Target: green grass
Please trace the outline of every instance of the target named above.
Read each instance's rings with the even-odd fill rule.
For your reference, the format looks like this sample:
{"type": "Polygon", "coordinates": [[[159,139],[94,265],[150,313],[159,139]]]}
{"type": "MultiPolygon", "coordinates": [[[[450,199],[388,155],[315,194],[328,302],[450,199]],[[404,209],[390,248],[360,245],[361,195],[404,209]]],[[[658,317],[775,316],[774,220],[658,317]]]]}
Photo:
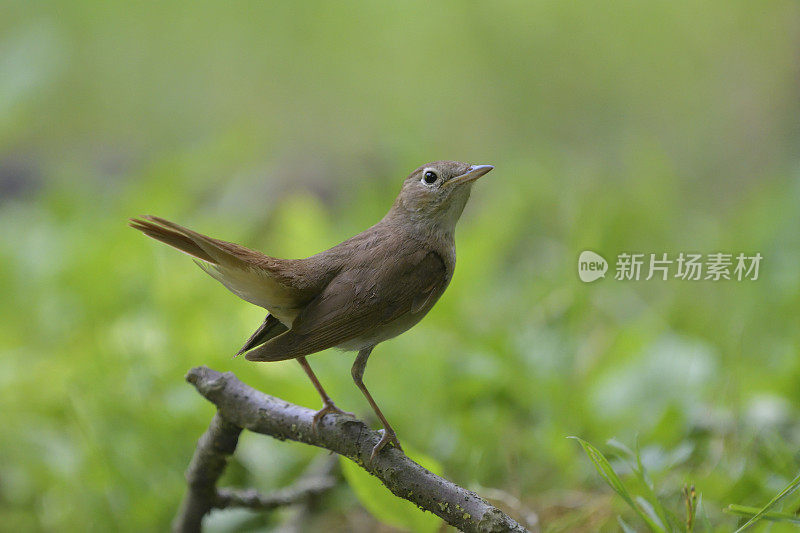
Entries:
{"type": "MultiPolygon", "coordinates": [[[[698,496],[694,484],[690,487],[684,485],[682,493],[685,514],[682,520],[679,514],[679,508],[671,508],[670,498],[659,495],[642,462],[641,454],[638,449],[634,452],[619,442],[612,440],[608,443],[624,461],[624,465],[633,475],[640,493],[636,496],[628,489],[617,471],[606,456],[591,444],[577,437],[569,437],[578,441],[600,475],[606,482],[636,514],[652,533],[691,533],[695,531],[715,531],[704,509],[700,510],[703,521],[698,520],[697,514],[702,505],[702,495],[698,496]]],[[[776,506],[794,493],[800,485],[800,474],[761,508],[731,504],[726,507],[725,512],[749,518],[734,533],[741,533],[752,528],[761,520],[794,525],[800,524],[800,514],[772,511],[776,506]]],[[[618,517],[619,524],[626,532],[635,530],[624,521],[622,517],[618,517]]],[[[797,508],[798,501],[792,507],[797,508]]]]}

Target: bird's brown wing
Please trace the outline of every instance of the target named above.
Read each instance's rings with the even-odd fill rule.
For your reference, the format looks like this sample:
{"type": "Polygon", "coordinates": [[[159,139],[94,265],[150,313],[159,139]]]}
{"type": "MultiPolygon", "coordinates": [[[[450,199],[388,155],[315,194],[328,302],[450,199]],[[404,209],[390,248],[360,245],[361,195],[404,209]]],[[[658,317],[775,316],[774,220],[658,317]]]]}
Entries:
{"type": "Polygon", "coordinates": [[[321,291],[324,285],[317,287],[304,284],[308,277],[296,272],[303,269],[302,260],[284,260],[270,257],[236,244],[212,238],[199,233],[162,218],[144,215],[143,219],[131,219],[130,226],[183,252],[202,260],[198,265],[210,275],[219,281],[240,298],[269,310],[281,321],[291,323],[302,308],[321,291]]]}
{"type": "Polygon", "coordinates": [[[448,281],[445,263],[436,252],[419,251],[420,260],[400,262],[379,269],[372,265],[344,270],[337,275],[318,297],[310,303],[297,318],[290,330],[272,339],[265,344],[247,353],[246,359],[256,361],[279,361],[303,356],[345,343],[357,337],[368,335],[371,330],[397,319],[407,313],[420,313],[432,296],[438,297],[444,290],[448,281]],[[380,272],[379,277],[375,278],[375,272],[380,272]]]}

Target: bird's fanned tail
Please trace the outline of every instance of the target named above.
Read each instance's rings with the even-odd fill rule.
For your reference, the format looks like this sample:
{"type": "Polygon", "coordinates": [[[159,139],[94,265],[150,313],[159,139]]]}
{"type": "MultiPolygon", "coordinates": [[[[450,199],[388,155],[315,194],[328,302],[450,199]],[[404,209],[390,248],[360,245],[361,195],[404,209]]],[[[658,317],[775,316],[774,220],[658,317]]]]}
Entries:
{"type": "Polygon", "coordinates": [[[219,281],[232,292],[244,300],[269,310],[273,316],[285,326],[290,326],[299,309],[312,297],[314,291],[304,287],[292,286],[285,276],[281,275],[282,264],[288,261],[270,257],[242,246],[209,237],[162,218],[153,216],[144,216],[139,219],[131,219],[129,225],[149,236],[198,259],[197,264],[206,272],[219,281]]]}

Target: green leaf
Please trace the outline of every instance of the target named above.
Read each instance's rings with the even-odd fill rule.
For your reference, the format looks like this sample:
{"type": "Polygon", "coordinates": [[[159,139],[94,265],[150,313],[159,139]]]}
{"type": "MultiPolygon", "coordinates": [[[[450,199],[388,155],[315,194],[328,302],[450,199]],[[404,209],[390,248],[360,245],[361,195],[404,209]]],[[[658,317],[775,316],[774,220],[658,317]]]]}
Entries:
{"type": "MultiPolygon", "coordinates": [[[[752,516],[744,525],[737,529],[735,533],[740,533],[748,529],[760,520],[776,505],[784,498],[794,492],[800,485],[800,473],[792,481],[761,509],[752,516]]],[[[741,506],[734,506],[738,508],[741,506]]]]}
{"type": "Polygon", "coordinates": [[[645,494],[641,497],[642,501],[637,500],[643,510],[658,524],[666,529],[672,530],[678,520],[662,503],[655,491],[654,484],[641,460],[641,455],[637,437],[635,451],[629,448],[621,442],[615,439],[611,439],[607,441],[607,445],[614,449],[622,460],[626,463],[639,481],[645,494]]]}
{"type": "Polygon", "coordinates": [[[650,491],[656,501],[659,501],[655,498],[654,489],[654,485],[641,460],[641,456],[639,444],[637,436],[636,444],[635,453],[636,464],[637,466],[636,470],[637,474],[640,479],[650,491]]]}
{"type": "Polygon", "coordinates": [[[575,436],[569,437],[570,438],[578,441],[581,445],[588,456],[595,466],[598,472],[612,489],[625,500],[625,501],[653,531],[661,533],[665,531],[663,526],[660,521],[656,521],[651,518],[651,514],[655,515],[651,505],[646,506],[644,511],[635,501],[616,473],[607,459],[598,449],[586,441],[575,436]]]}
{"type": "Polygon", "coordinates": [[[628,524],[619,516],[618,515],[617,520],[623,532],[624,533],[637,533],[635,529],[628,524]]]}
{"type": "Polygon", "coordinates": [[[656,525],[660,527],[661,530],[664,530],[664,523],[661,518],[656,511],[650,501],[641,496],[637,496],[635,500],[643,511],[656,525]]]}
{"type": "MultiPolygon", "coordinates": [[[[442,520],[434,514],[421,510],[407,500],[397,497],[388,490],[377,477],[373,476],[352,461],[344,457],[339,457],[344,477],[365,509],[381,522],[403,530],[418,533],[437,532],[442,524],[442,520]]],[[[437,475],[441,475],[444,470],[436,460],[410,448],[407,443],[403,443],[404,450],[411,459],[437,475]]]]}
{"type": "MultiPolygon", "coordinates": [[[[762,519],[779,522],[787,522],[800,525],[800,516],[794,514],[771,511],[763,514],[762,519]]],[[[759,508],[732,504],[724,510],[728,513],[751,517],[757,514],[760,510],[759,508]]]]}
{"type": "Polygon", "coordinates": [[[713,531],[713,528],[709,518],[708,519],[708,514],[704,505],[702,497],[702,493],[698,496],[698,500],[696,508],[695,515],[701,517],[704,530],[709,531],[713,531]]]}
{"type": "Polygon", "coordinates": [[[613,438],[606,441],[606,444],[614,449],[624,458],[630,461],[636,460],[636,455],[630,448],[620,441],[614,438],[613,438]]]}
{"type": "Polygon", "coordinates": [[[659,524],[671,524],[671,517],[674,522],[674,516],[663,506],[661,501],[656,494],[654,484],[642,462],[639,444],[637,438],[635,450],[634,454],[636,465],[633,469],[635,474],[642,484],[646,494],[646,501],[652,505],[652,510],[657,516],[659,524]]]}

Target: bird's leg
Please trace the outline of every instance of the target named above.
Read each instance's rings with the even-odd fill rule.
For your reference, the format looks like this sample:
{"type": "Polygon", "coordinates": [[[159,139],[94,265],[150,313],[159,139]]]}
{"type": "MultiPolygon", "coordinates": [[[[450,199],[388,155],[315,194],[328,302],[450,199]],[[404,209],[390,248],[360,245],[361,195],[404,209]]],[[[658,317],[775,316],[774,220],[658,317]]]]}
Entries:
{"type": "Polygon", "coordinates": [[[312,423],[312,428],[316,434],[318,422],[328,413],[335,413],[353,417],[356,415],[340,410],[334,403],[328,395],[313,372],[305,357],[301,356],[296,359],[303,368],[321,397],[323,402],[323,407],[315,413],[312,423]]]}
{"type": "Polygon", "coordinates": [[[356,385],[360,389],[379,418],[384,427],[382,438],[373,449],[369,460],[372,461],[377,453],[388,443],[392,443],[396,448],[402,451],[399,441],[396,436],[395,432],[385,417],[369,392],[363,382],[363,376],[366,364],[371,352],[374,347],[369,347],[359,351],[351,370],[352,377],[356,385]]]}

